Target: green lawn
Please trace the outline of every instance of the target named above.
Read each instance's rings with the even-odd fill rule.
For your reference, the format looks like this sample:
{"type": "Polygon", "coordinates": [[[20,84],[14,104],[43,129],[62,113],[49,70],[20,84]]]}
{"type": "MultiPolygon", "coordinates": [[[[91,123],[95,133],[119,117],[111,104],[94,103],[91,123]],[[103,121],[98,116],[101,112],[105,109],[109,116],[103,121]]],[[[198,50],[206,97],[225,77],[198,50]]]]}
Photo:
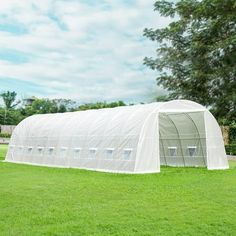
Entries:
{"type": "Polygon", "coordinates": [[[7,145],[1,145],[0,143],[0,160],[4,160],[6,155],[7,149],[7,145]]]}
{"type": "MultiPolygon", "coordinates": [[[[236,165],[232,161],[230,170],[220,171],[208,171],[202,168],[162,168],[162,172],[158,174],[131,175],[102,173],[75,169],[64,169],[40,167],[0,162],[0,235],[112,235],[215,235],[236,235],[236,165]]],[[[1,146],[0,154],[3,158],[3,149],[1,146]]]]}

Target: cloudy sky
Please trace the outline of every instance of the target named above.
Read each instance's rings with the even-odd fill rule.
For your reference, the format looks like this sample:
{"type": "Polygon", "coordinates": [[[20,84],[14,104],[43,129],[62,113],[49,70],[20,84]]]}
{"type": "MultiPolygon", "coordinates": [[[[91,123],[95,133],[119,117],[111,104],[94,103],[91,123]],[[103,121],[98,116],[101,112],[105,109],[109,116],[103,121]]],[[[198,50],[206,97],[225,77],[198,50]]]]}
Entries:
{"type": "Polygon", "coordinates": [[[153,0],[39,0],[7,0],[0,2],[0,90],[15,90],[21,98],[34,95],[39,97],[60,98],[58,97],[75,99],[81,102],[123,100],[127,102],[147,102],[152,100],[154,96],[163,92],[161,89],[157,88],[155,79],[156,73],[142,65],[144,56],[153,56],[155,52],[155,44],[142,36],[143,28],[148,27],[162,27],[170,22],[160,17],[157,12],[153,12],[153,0]]]}

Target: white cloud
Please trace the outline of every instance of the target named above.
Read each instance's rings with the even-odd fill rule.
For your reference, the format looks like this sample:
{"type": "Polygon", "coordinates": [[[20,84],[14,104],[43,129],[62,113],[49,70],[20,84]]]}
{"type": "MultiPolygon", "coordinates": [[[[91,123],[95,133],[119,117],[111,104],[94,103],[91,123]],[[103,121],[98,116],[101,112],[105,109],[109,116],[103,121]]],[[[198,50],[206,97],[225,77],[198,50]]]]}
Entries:
{"type": "MultiPolygon", "coordinates": [[[[143,66],[142,61],[144,57],[153,55],[155,51],[155,44],[142,37],[142,32],[145,27],[158,27],[166,25],[168,22],[153,12],[153,0],[141,0],[128,4],[117,0],[113,1],[109,0],[103,1],[94,5],[86,4],[79,1],[47,0],[25,0],[24,2],[15,0],[0,1],[0,15],[5,14],[5,19],[0,18],[0,23],[9,22],[26,27],[27,33],[23,34],[16,34],[0,31],[0,45],[4,48],[19,51],[30,58],[27,62],[19,64],[0,60],[0,77],[7,77],[28,82],[32,82],[45,88],[45,96],[74,98],[83,101],[112,100],[122,99],[128,101],[149,101],[157,89],[155,79],[156,73],[143,66]]],[[[13,85],[8,86],[13,89],[13,85]]],[[[27,91],[30,96],[31,91],[27,91]]]]}

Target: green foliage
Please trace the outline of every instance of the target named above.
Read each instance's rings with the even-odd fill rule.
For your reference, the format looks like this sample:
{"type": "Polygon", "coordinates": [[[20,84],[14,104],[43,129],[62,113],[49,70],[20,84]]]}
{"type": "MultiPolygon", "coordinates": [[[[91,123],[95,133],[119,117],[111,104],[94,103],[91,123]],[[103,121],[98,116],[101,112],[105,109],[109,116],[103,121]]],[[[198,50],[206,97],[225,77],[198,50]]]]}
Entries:
{"type": "Polygon", "coordinates": [[[26,105],[26,106],[20,109],[22,114],[27,117],[28,116],[35,114],[57,113],[63,113],[71,110],[73,105],[75,104],[75,102],[69,99],[51,99],[53,100],[47,99],[39,99],[35,98],[30,105],[26,105]]]}
{"type": "Polygon", "coordinates": [[[13,125],[17,124],[22,120],[26,117],[21,113],[20,109],[11,109],[7,110],[2,108],[0,108],[0,124],[5,125],[13,125]]]}
{"type": "Polygon", "coordinates": [[[233,122],[229,125],[229,142],[232,144],[236,144],[236,122],[235,121],[233,122]]]}
{"type": "Polygon", "coordinates": [[[93,109],[110,108],[120,106],[125,106],[126,104],[122,101],[108,103],[104,102],[100,102],[87,104],[78,106],[76,106],[76,102],[69,99],[38,99],[34,97],[33,102],[28,103],[23,107],[15,108],[15,104],[13,104],[15,100],[16,94],[15,92],[6,92],[7,96],[12,97],[11,102],[7,101],[6,104],[6,108],[0,108],[0,124],[11,125],[16,125],[25,118],[32,115],[36,114],[57,113],[62,113],[70,111],[83,110],[93,109]]]}
{"type": "Polygon", "coordinates": [[[0,162],[0,223],[1,235],[103,235],[125,235],[129,236],[140,235],[186,235],[191,236],[222,235],[236,235],[236,228],[235,224],[236,214],[235,208],[236,202],[236,166],[228,170],[210,171],[204,168],[161,168],[161,173],[155,174],[133,175],[102,173],[75,169],[69,169],[38,167],[0,162]]]}
{"type": "Polygon", "coordinates": [[[108,103],[104,102],[91,103],[85,104],[79,106],[75,106],[75,102],[70,100],[60,99],[52,99],[54,100],[46,99],[35,99],[30,106],[26,106],[23,110],[22,108],[22,113],[26,115],[27,116],[35,114],[57,113],[62,113],[68,111],[86,110],[91,109],[95,109],[110,108],[120,106],[125,106],[126,104],[122,101],[108,103]]]}
{"type": "Polygon", "coordinates": [[[100,102],[87,104],[76,106],[76,102],[69,99],[38,99],[35,97],[31,97],[34,99],[28,99],[27,103],[23,107],[15,108],[15,106],[20,102],[14,103],[17,95],[16,92],[10,92],[8,91],[1,94],[0,95],[3,99],[5,104],[5,108],[0,108],[0,124],[11,125],[16,125],[25,118],[32,115],[36,114],[57,113],[62,113],[70,111],[83,110],[93,109],[110,108],[120,106],[125,106],[126,104],[122,101],[108,103],[104,102],[100,102]]]}
{"type": "Polygon", "coordinates": [[[225,145],[225,147],[227,155],[236,155],[236,144],[228,144],[230,145],[225,145]]]}
{"type": "Polygon", "coordinates": [[[21,102],[19,101],[16,102],[16,99],[17,93],[13,91],[13,92],[8,91],[0,94],[4,102],[5,106],[5,108],[0,108],[0,124],[7,125],[13,125],[17,124],[26,117],[21,113],[19,109],[15,109],[15,107],[21,102]]]}
{"type": "Polygon", "coordinates": [[[109,103],[103,102],[92,103],[81,105],[75,110],[84,110],[95,109],[110,108],[121,106],[125,106],[126,105],[123,101],[119,101],[117,102],[113,102],[109,103]]]}
{"type": "Polygon", "coordinates": [[[225,118],[232,121],[236,119],[236,16],[236,7],[235,0],[229,0],[225,1],[219,0],[204,0],[200,1],[196,0],[181,0],[172,2],[161,0],[155,3],[155,10],[165,17],[175,17],[172,22],[166,28],[158,29],[145,29],[143,34],[153,41],[158,42],[156,58],[145,58],[144,63],[152,69],[158,71],[157,83],[169,91],[171,98],[181,98],[193,100],[207,106],[211,107],[214,114],[218,119],[225,118]]]}
{"type": "Polygon", "coordinates": [[[7,133],[0,133],[0,137],[3,138],[10,138],[11,136],[11,134],[7,133]]]}
{"type": "Polygon", "coordinates": [[[171,98],[167,95],[163,95],[156,97],[156,101],[159,102],[166,102],[171,100],[171,98]]]}
{"type": "Polygon", "coordinates": [[[7,109],[10,109],[14,107],[20,103],[18,102],[14,103],[16,99],[17,93],[13,91],[14,92],[7,91],[0,94],[0,95],[2,98],[5,105],[6,110],[7,109]]]}
{"type": "Polygon", "coordinates": [[[55,113],[61,113],[65,112],[70,108],[68,107],[74,103],[74,102],[70,100],[66,99],[52,99],[54,100],[46,99],[35,99],[32,103],[31,105],[25,107],[24,111],[26,115],[38,114],[55,113]]]}

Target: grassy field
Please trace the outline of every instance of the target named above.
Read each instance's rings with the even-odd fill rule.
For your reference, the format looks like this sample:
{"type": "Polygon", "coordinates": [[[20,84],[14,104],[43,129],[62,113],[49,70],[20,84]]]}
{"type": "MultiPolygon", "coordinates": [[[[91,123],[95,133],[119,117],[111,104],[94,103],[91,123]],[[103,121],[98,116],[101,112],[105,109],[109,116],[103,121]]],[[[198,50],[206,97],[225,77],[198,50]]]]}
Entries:
{"type": "Polygon", "coordinates": [[[7,145],[0,145],[0,160],[4,160],[5,158],[5,157],[7,150],[7,145]]]}
{"type": "MultiPolygon", "coordinates": [[[[0,162],[0,235],[124,235],[215,235],[236,235],[236,164],[232,162],[230,170],[220,171],[208,171],[202,168],[162,168],[162,172],[158,174],[136,175],[112,174],[73,169],[64,169],[30,166],[0,162]]],[[[4,158],[6,146],[0,146],[0,156],[4,158]]]]}

